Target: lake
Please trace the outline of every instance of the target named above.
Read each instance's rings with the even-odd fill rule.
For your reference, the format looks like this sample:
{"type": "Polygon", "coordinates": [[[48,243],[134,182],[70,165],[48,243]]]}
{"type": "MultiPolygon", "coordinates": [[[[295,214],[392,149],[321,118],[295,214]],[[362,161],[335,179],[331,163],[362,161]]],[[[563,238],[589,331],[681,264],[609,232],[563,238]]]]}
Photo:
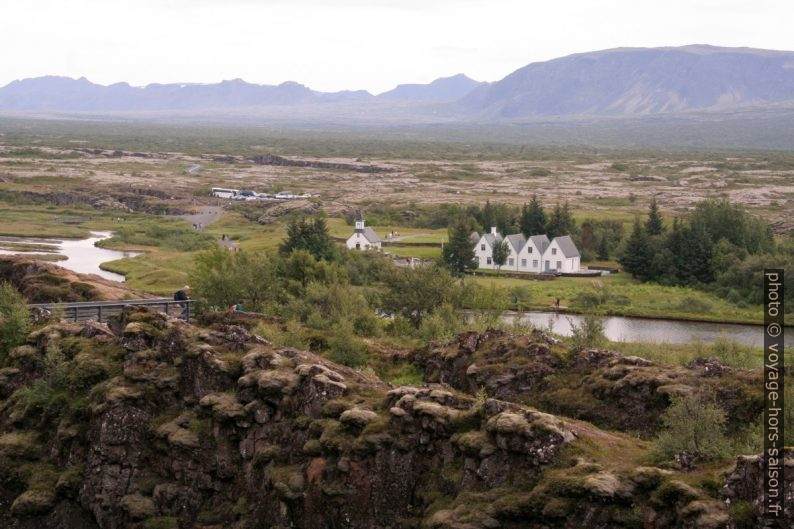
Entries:
{"type": "MultiPolygon", "coordinates": [[[[602,318],[607,338],[614,341],[680,344],[703,342],[710,343],[724,337],[742,344],[759,348],[763,348],[763,325],[753,325],[637,318],[617,316],[606,316],[602,318]]],[[[531,323],[535,328],[548,329],[559,335],[571,336],[571,323],[580,325],[584,317],[580,315],[539,312],[511,312],[504,315],[506,321],[515,321],[516,317],[523,323],[531,323]]],[[[786,327],[785,331],[787,335],[786,344],[790,346],[794,340],[794,327],[786,327]]]]}
{"type": "Polygon", "coordinates": [[[120,251],[101,248],[94,246],[97,242],[111,237],[113,232],[92,232],[90,237],[85,239],[58,239],[7,237],[0,237],[0,247],[5,243],[12,245],[35,245],[36,249],[28,251],[14,250],[0,250],[0,254],[11,255],[56,254],[66,256],[66,260],[54,261],[57,265],[75,272],[86,274],[95,274],[107,279],[120,282],[125,280],[124,276],[103,270],[99,267],[101,263],[138,255],[141,252],[120,251]]]}

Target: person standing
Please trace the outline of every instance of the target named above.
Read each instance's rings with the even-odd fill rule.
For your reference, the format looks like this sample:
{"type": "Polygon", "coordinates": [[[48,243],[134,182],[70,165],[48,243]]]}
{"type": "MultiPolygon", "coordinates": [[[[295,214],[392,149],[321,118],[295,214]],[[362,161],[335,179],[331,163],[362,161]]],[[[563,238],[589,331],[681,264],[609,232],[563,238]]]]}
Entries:
{"type": "Polygon", "coordinates": [[[181,317],[186,319],[188,316],[188,305],[187,301],[191,298],[189,296],[190,286],[186,284],[183,288],[175,292],[173,299],[176,301],[180,301],[185,303],[179,303],[179,305],[182,309],[181,317]]]}

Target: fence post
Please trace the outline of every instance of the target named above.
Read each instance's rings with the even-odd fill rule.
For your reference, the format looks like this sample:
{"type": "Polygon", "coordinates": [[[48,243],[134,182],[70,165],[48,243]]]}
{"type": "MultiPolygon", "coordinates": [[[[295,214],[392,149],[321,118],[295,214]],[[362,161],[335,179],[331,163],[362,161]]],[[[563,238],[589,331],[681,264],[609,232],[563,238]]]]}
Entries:
{"type": "Polygon", "coordinates": [[[102,323],[102,306],[100,305],[97,306],[97,311],[98,323],[102,323]]]}
{"type": "Polygon", "coordinates": [[[190,305],[191,305],[190,301],[187,301],[186,304],[186,316],[185,321],[188,322],[189,322],[190,316],[190,305]]]}

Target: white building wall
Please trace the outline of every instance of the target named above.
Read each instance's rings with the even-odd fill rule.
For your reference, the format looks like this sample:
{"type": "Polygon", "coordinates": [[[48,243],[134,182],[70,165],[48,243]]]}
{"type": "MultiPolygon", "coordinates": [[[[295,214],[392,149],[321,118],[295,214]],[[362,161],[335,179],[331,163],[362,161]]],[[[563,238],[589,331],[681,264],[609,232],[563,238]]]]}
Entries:
{"type": "Polygon", "coordinates": [[[554,239],[544,253],[541,271],[555,269],[563,273],[580,272],[580,257],[576,257],[566,258],[563,254],[556,241],[554,239]]]}
{"type": "Polygon", "coordinates": [[[362,250],[381,250],[381,242],[374,243],[370,243],[363,234],[364,233],[355,232],[346,240],[346,248],[353,250],[357,249],[362,250]]]}
{"type": "MultiPolygon", "coordinates": [[[[507,262],[501,269],[504,270],[524,272],[541,273],[547,270],[554,269],[567,273],[580,271],[580,257],[574,257],[566,258],[563,254],[556,241],[552,241],[543,254],[529,238],[526,243],[518,252],[508,243],[510,250],[507,262]]],[[[497,269],[492,261],[493,249],[485,238],[481,237],[474,249],[479,263],[479,268],[486,269],[497,269]],[[491,259],[490,264],[487,259],[491,259]]]]}
{"type": "Polygon", "coordinates": [[[519,271],[534,272],[541,272],[542,256],[530,238],[521,250],[518,256],[519,271]]]}
{"type": "Polygon", "coordinates": [[[495,267],[492,263],[488,263],[488,259],[492,259],[492,247],[482,235],[475,248],[475,256],[478,258],[479,268],[486,269],[495,269],[495,267]]]}

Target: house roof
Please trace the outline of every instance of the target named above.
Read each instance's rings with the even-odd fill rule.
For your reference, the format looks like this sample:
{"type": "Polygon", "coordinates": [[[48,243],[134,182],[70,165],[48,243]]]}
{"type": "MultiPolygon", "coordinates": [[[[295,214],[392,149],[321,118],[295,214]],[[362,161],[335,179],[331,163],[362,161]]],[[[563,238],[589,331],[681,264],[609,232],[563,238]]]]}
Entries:
{"type": "Polygon", "coordinates": [[[355,230],[361,232],[367,240],[371,243],[378,243],[382,241],[370,227],[366,227],[362,230],[355,230]]]}
{"type": "Polygon", "coordinates": [[[540,254],[543,254],[550,243],[549,239],[548,239],[547,235],[543,234],[541,235],[534,235],[529,238],[540,254]]]}
{"type": "Polygon", "coordinates": [[[489,245],[493,247],[497,241],[501,241],[503,237],[499,234],[495,235],[491,233],[487,233],[483,235],[483,237],[488,243],[489,245]]]}
{"type": "Polygon", "coordinates": [[[473,245],[478,243],[480,239],[480,234],[476,231],[472,231],[469,237],[470,240],[473,245]]]}
{"type": "Polygon", "coordinates": [[[561,251],[566,258],[579,257],[580,254],[576,246],[572,240],[571,237],[566,235],[566,236],[555,237],[553,241],[556,241],[561,251]]]}
{"type": "Polygon", "coordinates": [[[511,246],[512,246],[516,253],[520,252],[523,247],[526,243],[526,240],[523,234],[514,234],[506,236],[506,239],[511,246]]]}

